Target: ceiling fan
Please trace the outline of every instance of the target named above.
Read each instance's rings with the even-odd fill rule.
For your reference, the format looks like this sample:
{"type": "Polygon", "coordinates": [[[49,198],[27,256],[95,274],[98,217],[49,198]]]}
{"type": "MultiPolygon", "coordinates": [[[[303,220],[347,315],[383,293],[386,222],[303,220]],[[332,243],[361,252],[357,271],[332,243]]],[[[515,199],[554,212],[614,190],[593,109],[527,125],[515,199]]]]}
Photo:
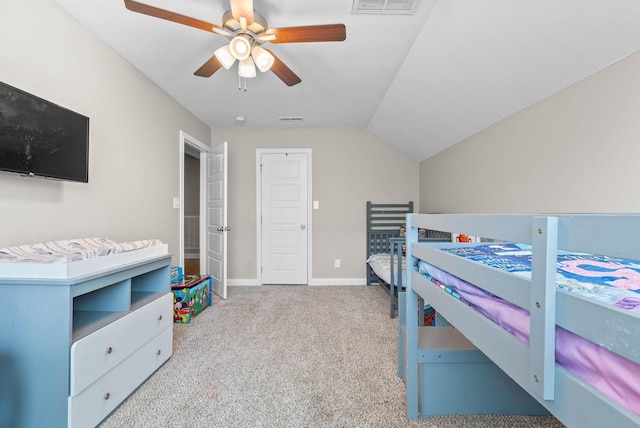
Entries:
{"type": "Polygon", "coordinates": [[[210,77],[223,66],[227,70],[238,60],[238,78],[251,78],[256,76],[256,67],[263,72],[270,70],[288,86],[299,84],[302,80],[272,52],[261,46],[267,42],[278,44],[289,43],[343,41],[347,38],[345,24],[334,24],[276,28],[269,28],[265,19],[253,10],[253,0],[230,0],[231,9],[223,14],[221,26],[131,0],[124,0],[126,8],[132,11],[222,35],[229,39],[229,44],[217,49],[212,57],[201,66],[194,74],[201,77],[210,77]]]}

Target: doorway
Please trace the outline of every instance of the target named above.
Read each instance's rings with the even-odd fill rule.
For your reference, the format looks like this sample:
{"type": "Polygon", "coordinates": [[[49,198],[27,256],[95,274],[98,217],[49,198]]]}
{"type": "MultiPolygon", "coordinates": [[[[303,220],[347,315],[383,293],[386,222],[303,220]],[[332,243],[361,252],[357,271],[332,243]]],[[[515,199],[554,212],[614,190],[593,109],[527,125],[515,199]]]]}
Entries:
{"type": "Polygon", "coordinates": [[[201,246],[200,239],[200,153],[196,151],[193,147],[185,144],[184,163],[184,205],[184,262],[183,266],[185,275],[200,275],[200,250],[201,246]]]}
{"type": "Polygon", "coordinates": [[[257,199],[258,284],[295,284],[306,285],[310,283],[312,268],[311,259],[311,149],[258,149],[256,153],[257,183],[257,199]]]}
{"type": "Polygon", "coordinates": [[[188,273],[196,275],[210,274],[212,280],[212,290],[223,298],[227,299],[227,233],[230,229],[227,225],[227,156],[228,150],[226,142],[214,148],[207,146],[182,131],[180,131],[180,194],[178,203],[179,211],[179,220],[180,264],[187,272],[187,261],[189,262],[188,273]],[[185,216],[185,212],[193,213],[193,207],[196,203],[198,207],[198,215],[196,221],[190,216],[185,216]],[[193,179],[190,184],[186,184],[187,176],[197,175],[197,185],[193,179]],[[187,166],[198,171],[186,172],[187,166]],[[192,241],[196,241],[197,249],[194,250],[192,241]],[[198,199],[197,203],[192,201],[193,195],[198,199]],[[186,211],[187,201],[191,204],[186,211]],[[188,191],[191,196],[185,196],[188,191]],[[190,156],[196,160],[188,159],[190,156]]]}

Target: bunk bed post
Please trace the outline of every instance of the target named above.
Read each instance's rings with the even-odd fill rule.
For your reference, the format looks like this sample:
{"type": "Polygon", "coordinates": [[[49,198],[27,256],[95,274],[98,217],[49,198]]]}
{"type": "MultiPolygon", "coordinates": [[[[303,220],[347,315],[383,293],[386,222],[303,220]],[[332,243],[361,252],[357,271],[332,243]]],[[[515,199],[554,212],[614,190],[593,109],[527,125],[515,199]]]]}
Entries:
{"type": "Polygon", "coordinates": [[[558,217],[534,217],[532,223],[531,299],[530,308],[530,359],[529,372],[531,389],[544,400],[553,400],[555,385],[555,337],[556,315],[556,269],[558,249],[558,217]]]}
{"type": "Polygon", "coordinates": [[[404,381],[406,378],[406,354],[405,350],[406,340],[404,335],[406,334],[406,315],[405,306],[406,308],[405,291],[398,292],[398,373],[397,371],[398,377],[404,381]]]}
{"type": "Polygon", "coordinates": [[[394,268],[396,264],[395,261],[397,244],[393,242],[393,238],[389,238],[390,268],[390,276],[391,280],[389,285],[390,307],[390,317],[394,319],[394,313],[397,307],[399,312],[398,300],[395,297],[395,292],[396,286],[398,291],[402,290],[402,247],[400,243],[397,255],[398,265],[397,263],[398,271],[396,278],[394,268]],[[397,278],[396,281],[393,280],[397,278]]]}
{"type": "MultiPolygon", "coordinates": [[[[371,242],[372,238],[371,233],[372,226],[371,201],[366,201],[367,233],[366,252],[367,258],[371,253],[371,242]]],[[[372,285],[372,277],[373,273],[371,267],[365,263],[366,275],[366,285],[372,285]]]]}
{"type": "Polygon", "coordinates": [[[406,336],[406,353],[405,358],[407,358],[405,383],[406,387],[407,419],[418,419],[419,384],[418,361],[418,312],[416,309],[418,305],[418,295],[412,288],[412,275],[409,266],[413,266],[415,261],[412,255],[412,243],[418,242],[418,229],[413,227],[412,222],[414,214],[407,214],[406,219],[406,244],[407,278],[405,300],[406,305],[405,310],[406,336]]]}

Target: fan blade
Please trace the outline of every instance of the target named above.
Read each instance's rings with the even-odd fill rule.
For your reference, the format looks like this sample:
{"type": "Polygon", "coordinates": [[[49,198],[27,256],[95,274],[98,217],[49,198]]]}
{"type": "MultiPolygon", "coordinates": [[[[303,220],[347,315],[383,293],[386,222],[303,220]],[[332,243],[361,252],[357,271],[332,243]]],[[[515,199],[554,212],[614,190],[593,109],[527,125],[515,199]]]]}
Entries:
{"type": "Polygon", "coordinates": [[[253,24],[254,20],[253,4],[253,0],[231,0],[230,3],[231,7],[232,15],[236,21],[241,22],[241,17],[244,17],[246,20],[246,25],[249,26],[253,24]]]}
{"type": "Polygon", "coordinates": [[[210,59],[201,66],[194,74],[194,75],[202,77],[209,77],[215,73],[219,69],[223,66],[214,54],[210,59]]]}
{"type": "Polygon", "coordinates": [[[221,28],[214,28],[213,27],[212,32],[228,37],[232,38],[234,37],[234,33],[225,29],[221,28]]]}
{"type": "Polygon", "coordinates": [[[267,49],[264,50],[268,51],[274,58],[274,62],[270,69],[275,75],[279,78],[288,86],[293,86],[301,82],[301,79],[287,66],[271,51],[267,49]]]}
{"type": "Polygon", "coordinates": [[[125,7],[131,11],[154,17],[163,19],[207,31],[212,32],[214,28],[218,30],[223,30],[222,27],[200,20],[148,5],[131,0],[124,0],[125,7]]]}
{"type": "Polygon", "coordinates": [[[274,34],[277,39],[269,41],[272,43],[288,43],[311,42],[319,42],[342,41],[346,40],[346,28],[344,24],[329,24],[327,25],[305,26],[296,27],[274,28],[267,30],[264,34],[274,34]]]}

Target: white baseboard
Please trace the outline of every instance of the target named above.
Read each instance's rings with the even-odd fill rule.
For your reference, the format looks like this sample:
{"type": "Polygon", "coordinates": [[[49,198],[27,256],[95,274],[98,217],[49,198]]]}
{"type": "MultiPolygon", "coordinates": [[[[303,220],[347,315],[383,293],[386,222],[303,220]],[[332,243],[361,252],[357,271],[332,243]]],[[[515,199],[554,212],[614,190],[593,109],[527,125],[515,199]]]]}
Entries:
{"type": "MultiPolygon", "coordinates": [[[[309,285],[312,286],[341,286],[366,285],[366,278],[314,278],[309,285]]],[[[261,286],[256,279],[227,279],[227,286],[261,286]]]]}
{"type": "Polygon", "coordinates": [[[362,285],[366,285],[366,278],[314,278],[311,282],[310,286],[345,286],[362,285]]]}
{"type": "Polygon", "coordinates": [[[257,280],[258,279],[227,279],[227,285],[230,286],[260,286],[260,285],[257,280]]]}

